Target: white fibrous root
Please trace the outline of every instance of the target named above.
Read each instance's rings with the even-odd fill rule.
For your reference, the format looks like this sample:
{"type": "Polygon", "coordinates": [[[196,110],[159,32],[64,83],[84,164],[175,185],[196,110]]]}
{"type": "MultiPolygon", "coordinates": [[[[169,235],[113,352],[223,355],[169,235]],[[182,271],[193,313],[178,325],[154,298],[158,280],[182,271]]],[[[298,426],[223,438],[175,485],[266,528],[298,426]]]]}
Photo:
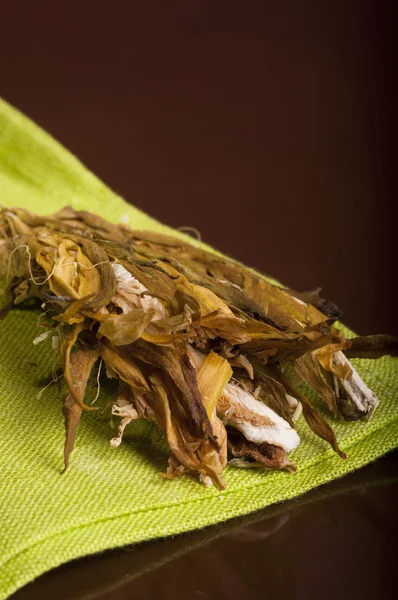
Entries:
{"type": "MultiPolygon", "coordinates": [[[[242,433],[247,440],[257,445],[265,443],[281,447],[288,453],[299,446],[300,440],[298,433],[294,428],[274,411],[248,391],[243,389],[236,383],[230,381],[225,387],[216,407],[217,414],[223,424],[233,427],[242,433]]],[[[302,407],[295,397],[286,394],[286,398],[292,413],[292,421],[297,420],[301,414],[302,407]]],[[[197,370],[203,364],[204,354],[188,345],[187,349],[190,357],[197,370]]]]}
{"type": "Polygon", "coordinates": [[[333,359],[333,363],[337,365],[348,365],[352,371],[351,378],[343,379],[334,374],[333,379],[336,395],[352,404],[357,411],[369,420],[380,402],[376,395],[366,384],[342,351],[334,352],[333,359]]]}
{"type": "Polygon", "coordinates": [[[116,436],[110,440],[110,444],[112,448],[117,448],[121,443],[124,431],[126,426],[134,420],[138,419],[139,415],[137,411],[131,403],[124,399],[119,399],[117,404],[113,404],[112,409],[112,415],[123,418],[118,427],[118,431],[116,436]]]}
{"type": "Polygon", "coordinates": [[[297,431],[271,409],[262,402],[255,399],[253,395],[239,386],[233,383],[228,383],[225,388],[217,404],[217,414],[225,425],[229,425],[240,431],[248,441],[252,442],[257,445],[265,443],[281,447],[288,453],[298,447],[300,440],[297,431]]]}

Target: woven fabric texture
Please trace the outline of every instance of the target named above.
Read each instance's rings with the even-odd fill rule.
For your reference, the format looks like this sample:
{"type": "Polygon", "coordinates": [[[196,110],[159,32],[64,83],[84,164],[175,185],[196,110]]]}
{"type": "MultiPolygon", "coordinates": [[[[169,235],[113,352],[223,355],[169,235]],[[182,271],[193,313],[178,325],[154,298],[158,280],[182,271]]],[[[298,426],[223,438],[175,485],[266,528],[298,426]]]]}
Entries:
{"type": "MultiPolygon", "coordinates": [[[[225,475],[227,489],[223,492],[204,488],[188,476],[172,481],[162,479],[158,472],[166,468],[167,456],[162,447],[151,442],[152,425],[142,422],[131,423],[120,448],[112,451],[108,441],[113,435],[107,414],[83,414],[70,470],[61,477],[64,430],[60,399],[55,386],[51,386],[37,399],[37,391],[48,383],[52,364],[51,348],[45,341],[34,347],[32,340],[39,334],[36,325],[37,314],[29,310],[15,309],[0,324],[0,528],[0,600],[42,573],[71,559],[126,544],[184,532],[226,520],[301,494],[314,487],[341,476],[375,459],[398,445],[398,360],[387,357],[374,361],[354,360],[355,366],[369,386],[378,394],[381,404],[370,423],[347,424],[341,420],[334,425],[341,448],[347,452],[348,458],[344,462],[321,440],[315,437],[301,419],[298,426],[302,443],[292,456],[299,466],[296,474],[227,468],[225,475]]],[[[112,221],[127,220],[136,229],[170,230],[125,202],[88,171],[79,161],[47,134],[5,102],[0,101],[0,203],[6,206],[22,206],[42,214],[52,212],[68,204],[98,213],[112,221]]],[[[104,405],[108,398],[102,393],[104,405]]]]}

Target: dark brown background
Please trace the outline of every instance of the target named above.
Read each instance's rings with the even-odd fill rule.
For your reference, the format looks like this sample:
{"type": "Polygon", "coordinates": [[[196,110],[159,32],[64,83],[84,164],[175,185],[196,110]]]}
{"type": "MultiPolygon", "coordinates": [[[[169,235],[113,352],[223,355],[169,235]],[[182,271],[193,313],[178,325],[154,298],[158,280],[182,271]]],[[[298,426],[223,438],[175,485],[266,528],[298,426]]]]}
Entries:
{"type": "MultiPolygon", "coordinates": [[[[322,286],[324,295],[337,303],[346,314],[346,322],[359,333],[398,332],[395,248],[396,146],[397,133],[394,48],[395,20],[390,3],[355,0],[327,2],[201,1],[197,0],[125,2],[16,2],[1,6],[0,69],[1,94],[47,129],[111,187],[134,204],[171,226],[191,225],[199,229],[205,241],[299,290],[322,286]]],[[[387,468],[390,484],[333,500],[290,511],[287,524],[268,536],[268,525],[243,526],[234,542],[228,536],[155,571],[101,599],[148,598],[157,594],[162,598],[297,598],[387,598],[392,576],[397,521],[390,494],[398,492],[392,474],[397,468],[393,456],[364,471],[366,482],[377,480],[387,468]],[[252,529],[260,535],[250,539],[252,529]]],[[[124,582],[139,554],[124,557],[125,572],[112,571],[112,552],[96,562],[90,559],[43,579],[43,587],[28,586],[17,598],[52,597],[51,582],[67,597],[67,582],[86,572],[85,586],[95,585],[101,572],[124,582]]],[[[159,542],[153,554],[173,552],[159,542]]]]}

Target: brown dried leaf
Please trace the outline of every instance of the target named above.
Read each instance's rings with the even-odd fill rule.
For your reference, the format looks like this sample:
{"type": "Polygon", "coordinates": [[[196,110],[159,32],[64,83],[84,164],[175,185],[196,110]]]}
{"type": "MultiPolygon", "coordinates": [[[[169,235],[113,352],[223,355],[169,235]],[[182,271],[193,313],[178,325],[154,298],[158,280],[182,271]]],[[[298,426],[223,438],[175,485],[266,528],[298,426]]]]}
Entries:
{"type": "Polygon", "coordinates": [[[286,290],[293,296],[304,302],[313,306],[325,315],[333,322],[337,320],[342,320],[344,317],[343,313],[340,310],[333,302],[324,299],[320,297],[321,288],[318,287],[311,290],[300,293],[294,290],[290,289],[286,290]]]}
{"type": "Polygon", "coordinates": [[[123,381],[127,383],[133,391],[141,394],[146,392],[150,392],[150,386],[138,362],[127,352],[123,352],[124,348],[119,348],[117,349],[104,340],[102,340],[99,348],[100,356],[104,359],[107,369],[109,369],[123,381]]]}
{"type": "Polygon", "coordinates": [[[166,433],[168,444],[175,460],[171,464],[171,472],[172,476],[178,475],[182,470],[177,468],[180,464],[186,469],[200,472],[211,479],[218,489],[224,489],[225,485],[221,477],[223,468],[219,454],[220,449],[215,449],[208,441],[204,440],[192,441],[195,443],[189,443],[189,432],[185,430],[183,435],[181,429],[181,423],[177,424],[171,412],[168,398],[161,378],[155,375],[150,377],[154,393],[157,400],[157,406],[160,412],[160,425],[166,433]]]}
{"type": "Polygon", "coordinates": [[[317,392],[334,416],[337,416],[337,400],[336,395],[333,389],[324,379],[322,375],[321,367],[316,357],[310,352],[309,352],[304,355],[296,359],[293,364],[294,368],[301,378],[313,389],[317,392]]]}
{"type": "Polygon", "coordinates": [[[64,399],[63,410],[65,421],[66,435],[64,449],[64,473],[69,465],[69,458],[74,446],[77,428],[79,424],[82,412],[81,406],[75,401],[74,397],[75,396],[79,398],[82,405],[87,384],[93,367],[99,355],[98,349],[78,349],[72,353],[70,360],[70,370],[71,376],[75,382],[74,391],[74,396],[69,393],[64,399]]]}
{"type": "Polygon", "coordinates": [[[379,358],[387,354],[387,355],[398,356],[398,337],[385,334],[378,334],[376,335],[362,336],[350,339],[350,347],[346,348],[344,351],[348,358],[370,358],[372,359],[379,358]]]}
{"type": "Polygon", "coordinates": [[[74,381],[72,372],[70,359],[71,355],[71,351],[77,339],[83,328],[83,323],[78,323],[73,325],[69,334],[66,338],[61,347],[61,356],[63,361],[64,373],[64,377],[68,387],[69,393],[81,409],[89,411],[96,411],[97,407],[88,406],[84,403],[81,397],[76,394],[76,387],[79,383],[74,381]]]}
{"type": "Polygon", "coordinates": [[[238,355],[229,359],[229,363],[232,367],[236,367],[244,369],[251,380],[255,379],[254,378],[254,373],[252,364],[250,362],[247,357],[243,354],[238,354],[238,355]]]}
{"type": "Polygon", "coordinates": [[[274,365],[261,365],[255,364],[254,368],[267,373],[277,381],[281,383],[288,394],[289,394],[301,402],[303,410],[303,414],[309,426],[316,435],[322,439],[328,442],[341,458],[346,459],[346,454],[340,450],[334,431],[322,416],[318,410],[314,407],[312,405],[308,398],[294,387],[286,376],[274,365]]]}
{"type": "Polygon", "coordinates": [[[139,339],[135,343],[123,348],[123,352],[125,351],[146,363],[169,374],[172,379],[181,393],[187,405],[198,435],[205,435],[209,437],[215,445],[217,445],[208,416],[202,402],[196,379],[196,371],[186,354],[182,353],[179,349],[157,346],[139,339]]]}
{"type": "Polygon", "coordinates": [[[290,427],[294,427],[294,423],[292,419],[291,409],[287,399],[285,390],[282,384],[271,377],[268,376],[264,373],[260,373],[256,367],[255,370],[255,375],[256,381],[260,385],[259,398],[261,400],[268,406],[289,423],[290,427]]]}

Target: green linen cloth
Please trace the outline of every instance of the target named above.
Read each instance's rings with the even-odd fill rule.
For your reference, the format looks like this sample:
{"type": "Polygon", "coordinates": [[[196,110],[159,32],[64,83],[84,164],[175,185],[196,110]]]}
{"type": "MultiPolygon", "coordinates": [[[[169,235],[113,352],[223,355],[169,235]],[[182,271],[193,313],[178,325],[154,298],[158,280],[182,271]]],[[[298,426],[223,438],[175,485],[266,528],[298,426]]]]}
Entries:
{"type": "MultiPolygon", "coordinates": [[[[227,468],[225,475],[227,490],[204,489],[195,479],[185,477],[171,481],[162,479],[158,472],[166,468],[167,456],[162,447],[151,442],[152,426],[144,421],[130,424],[121,447],[114,451],[109,447],[109,439],[114,435],[109,423],[109,414],[83,414],[70,470],[62,476],[64,429],[58,392],[52,385],[37,399],[38,390],[49,381],[53,354],[47,341],[35,346],[31,342],[39,334],[36,325],[37,313],[24,309],[14,309],[0,324],[0,525],[0,600],[46,571],[74,558],[131,543],[188,531],[226,520],[299,495],[314,487],[341,476],[375,459],[398,445],[398,360],[386,356],[376,361],[354,360],[354,364],[366,382],[380,397],[380,405],[371,422],[350,424],[340,421],[334,426],[341,447],[349,456],[344,462],[321,439],[315,438],[301,418],[298,429],[303,443],[292,455],[298,466],[297,474],[227,468]]],[[[6,206],[21,206],[41,214],[53,212],[68,204],[95,212],[114,222],[127,221],[136,229],[170,230],[125,202],[88,171],[78,160],[47,134],[8,104],[0,100],[0,203],[6,206]]],[[[109,398],[102,391],[103,403],[109,398]]]]}

